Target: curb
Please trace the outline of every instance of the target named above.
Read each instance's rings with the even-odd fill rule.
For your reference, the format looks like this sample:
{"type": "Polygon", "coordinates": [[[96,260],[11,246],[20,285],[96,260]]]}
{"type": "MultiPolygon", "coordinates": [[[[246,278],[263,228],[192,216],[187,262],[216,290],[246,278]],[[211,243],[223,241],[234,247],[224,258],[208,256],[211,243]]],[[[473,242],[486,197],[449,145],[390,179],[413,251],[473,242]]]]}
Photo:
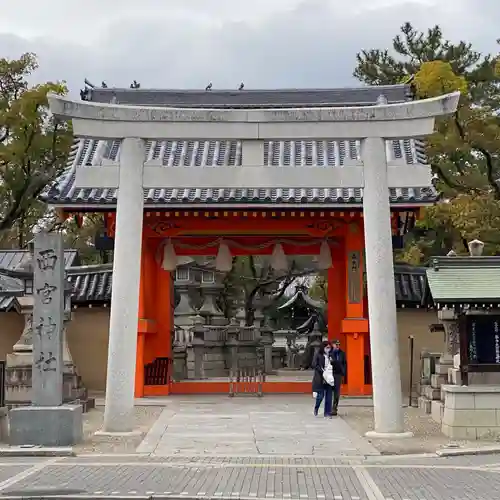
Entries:
{"type": "Polygon", "coordinates": [[[41,447],[37,446],[23,447],[0,447],[0,457],[74,457],[76,454],[72,447],[41,447]]]}
{"type": "Polygon", "coordinates": [[[496,454],[500,454],[500,444],[495,446],[491,446],[474,448],[459,448],[441,449],[436,451],[436,455],[439,457],[444,457],[467,456],[475,456],[496,454]]]}
{"type": "MultiPolygon", "coordinates": [[[[5,494],[1,496],[2,500],[35,500],[48,499],[52,500],[65,499],[92,500],[102,499],[111,500],[207,500],[214,497],[205,496],[203,497],[200,496],[173,494],[154,493],[148,494],[127,495],[97,494],[93,495],[85,494],[72,494],[38,495],[31,493],[21,495],[5,494]]],[[[247,497],[236,497],[241,500],[266,500],[266,497],[247,497]]],[[[217,500],[233,500],[236,498],[230,495],[216,496],[217,500]]]]}

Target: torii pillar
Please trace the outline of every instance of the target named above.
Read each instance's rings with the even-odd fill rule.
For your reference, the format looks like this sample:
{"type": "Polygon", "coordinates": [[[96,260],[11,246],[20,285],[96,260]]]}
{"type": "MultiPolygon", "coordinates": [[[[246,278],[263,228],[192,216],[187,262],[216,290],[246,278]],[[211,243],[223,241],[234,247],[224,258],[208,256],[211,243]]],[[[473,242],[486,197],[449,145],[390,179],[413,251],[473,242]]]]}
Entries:
{"type": "Polygon", "coordinates": [[[386,140],[424,137],[433,132],[435,117],[455,112],[459,98],[459,92],[435,98],[398,104],[341,108],[281,109],[202,109],[159,108],[74,101],[54,95],[49,96],[50,109],[54,115],[64,119],[71,119],[76,136],[122,141],[119,162],[77,168],[75,183],[79,188],[118,188],[117,221],[113,275],[104,433],[133,432],[134,385],[143,212],[143,189],[190,186],[195,178],[199,189],[228,188],[316,188],[320,186],[340,186],[364,189],[363,201],[375,424],[371,437],[405,437],[412,434],[404,432],[391,238],[389,187],[410,188],[431,186],[430,166],[394,161],[386,155],[386,140]],[[219,139],[237,139],[242,141],[242,165],[235,167],[166,167],[155,161],[145,163],[144,140],[164,140],[169,138],[180,140],[219,139]],[[319,138],[361,141],[361,160],[340,168],[319,166],[272,167],[264,164],[264,140],[305,140],[319,138]]]}

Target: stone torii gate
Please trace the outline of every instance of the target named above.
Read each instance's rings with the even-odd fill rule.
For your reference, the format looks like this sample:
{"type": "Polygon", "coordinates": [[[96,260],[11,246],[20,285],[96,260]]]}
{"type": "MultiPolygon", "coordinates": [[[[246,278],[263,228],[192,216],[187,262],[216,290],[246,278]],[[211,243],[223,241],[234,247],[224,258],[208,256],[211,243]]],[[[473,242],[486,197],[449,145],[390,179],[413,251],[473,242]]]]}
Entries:
{"type": "Polygon", "coordinates": [[[350,188],[363,188],[363,206],[375,424],[371,437],[404,437],[412,434],[404,432],[396,312],[390,214],[389,188],[431,186],[431,167],[417,164],[408,165],[390,158],[385,140],[423,137],[433,132],[435,117],[453,113],[458,106],[459,92],[435,98],[399,104],[387,104],[382,98],[377,106],[241,110],[160,108],[74,101],[55,95],[49,95],[50,110],[56,117],[72,120],[75,135],[81,137],[122,141],[119,160],[76,169],[76,186],[83,188],[119,188],[116,217],[116,229],[110,325],[104,432],[123,433],[133,432],[134,384],[144,201],[144,188],[176,188],[195,184],[200,188],[310,188],[336,186],[350,188]],[[352,139],[361,141],[361,160],[337,168],[320,166],[268,166],[264,164],[264,140],[303,140],[319,139],[352,139]],[[159,161],[145,161],[145,140],[184,140],[242,140],[242,166],[195,167],[163,167],[159,161]]]}

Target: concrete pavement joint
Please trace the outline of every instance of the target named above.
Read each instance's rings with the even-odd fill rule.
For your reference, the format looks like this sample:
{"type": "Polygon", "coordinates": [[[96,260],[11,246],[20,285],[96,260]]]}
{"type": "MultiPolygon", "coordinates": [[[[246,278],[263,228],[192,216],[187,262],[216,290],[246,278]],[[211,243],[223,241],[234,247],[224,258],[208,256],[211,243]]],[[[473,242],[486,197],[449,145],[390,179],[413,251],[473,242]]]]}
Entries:
{"type": "MultiPolygon", "coordinates": [[[[97,461],[93,462],[63,461],[58,458],[53,461],[44,462],[42,469],[49,466],[66,467],[70,468],[75,466],[84,468],[88,467],[111,468],[119,466],[122,467],[167,468],[196,469],[236,469],[249,468],[260,469],[265,468],[278,469],[355,469],[360,468],[369,469],[412,469],[453,470],[461,470],[491,472],[495,473],[500,472],[500,467],[497,463],[495,466],[489,465],[479,465],[429,464],[425,465],[421,464],[309,464],[298,463],[294,464],[264,463],[220,463],[188,462],[103,462],[97,461]]],[[[3,465],[8,466],[35,465],[27,462],[17,463],[0,462],[0,466],[3,465]]]]}
{"type": "Polygon", "coordinates": [[[164,408],[154,424],[147,433],[142,441],[136,449],[136,453],[154,453],[155,451],[168,429],[168,423],[175,414],[175,411],[172,415],[172,410],[168,408],[164,408]]]}
{"type": "Polygon", "coordinates": [[[358,467],[353,467],[355,473],[358,480],[366,494],[369,500],[385,500],[385,496],[384,496],[367,470],[363,467],[356,466],[358,467]]]}
{"type": "Polygon", "coordinates": [[[10,478],[0,483],[0,492],[21,481],[41,471],[47,467],[51,465],[55,465],[61,458],[57,457],[34,465],[30,468],[17,474],[10,478]]]}

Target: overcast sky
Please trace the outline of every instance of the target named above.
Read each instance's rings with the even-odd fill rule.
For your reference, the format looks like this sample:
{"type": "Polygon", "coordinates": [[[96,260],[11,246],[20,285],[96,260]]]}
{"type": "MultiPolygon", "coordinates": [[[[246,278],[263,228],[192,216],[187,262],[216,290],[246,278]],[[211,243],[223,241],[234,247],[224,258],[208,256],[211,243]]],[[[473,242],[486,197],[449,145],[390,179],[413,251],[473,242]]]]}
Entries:
{"type": "Polygon", "coordinates": [[[17,57],[26,50],[37,52],[41,66],[36,78],[42,80],[65,79],[74,93],[79,90],[85,77],[98,84],[104,79],[110,86],[128,86],[135,78],[145,87],[184,88],[203,88],[211,80],[215,88],[236,88],[242,80],[247,88],[300,87],[327,87],[355,85],[352,75],[356,53],[363,48],[387,48],[402,23],[410,20],[418,29],[426,29],[435,24],[441,24],[447,37],[455,41],[462,39],[472,42],[477,49],[486,52],[497,52],[496,40],[499,36],[500,0],[127,0],[28,0],[20,1],[0,0],[0,57],[17,57]]]}

